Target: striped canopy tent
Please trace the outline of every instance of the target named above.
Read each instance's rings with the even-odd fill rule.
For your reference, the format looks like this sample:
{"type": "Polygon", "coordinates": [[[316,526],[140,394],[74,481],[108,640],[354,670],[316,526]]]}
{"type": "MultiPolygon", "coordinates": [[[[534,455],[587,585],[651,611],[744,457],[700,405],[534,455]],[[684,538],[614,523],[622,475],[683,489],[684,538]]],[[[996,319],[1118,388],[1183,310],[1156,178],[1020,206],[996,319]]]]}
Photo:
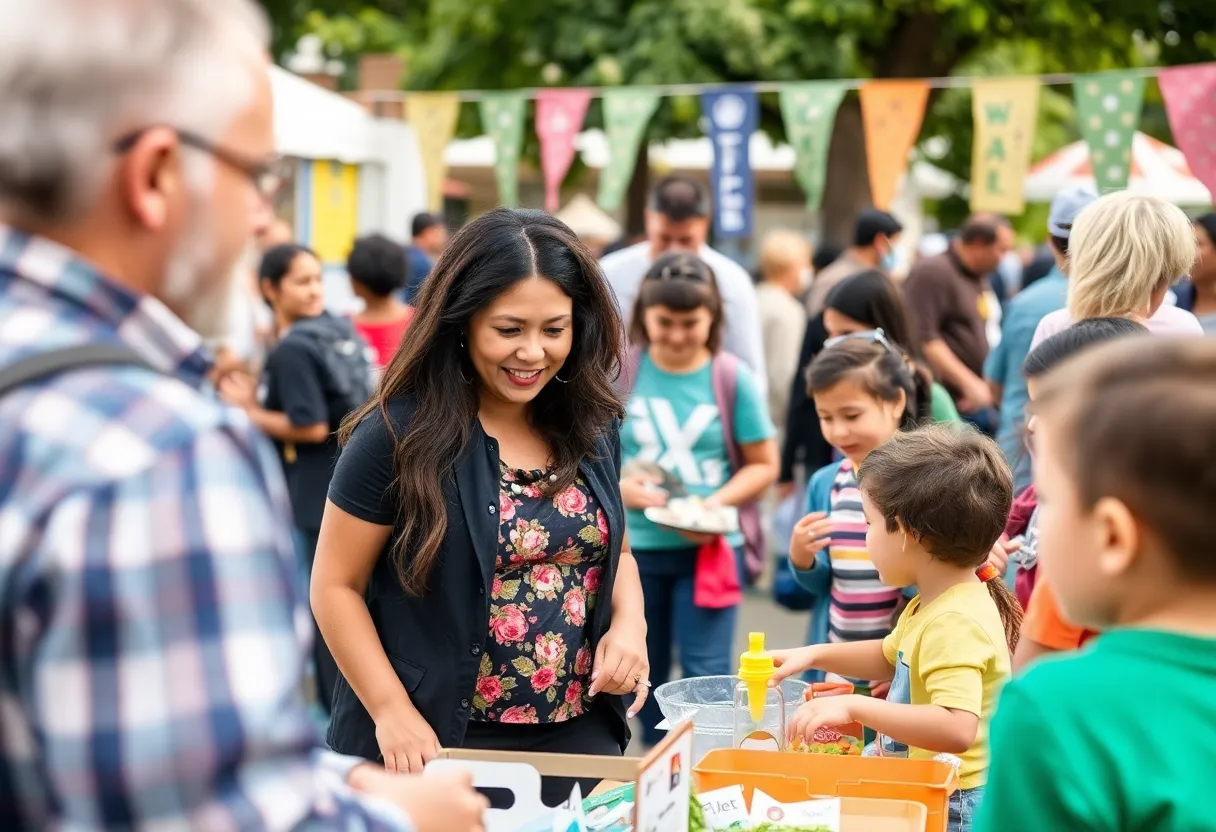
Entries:
{"type": "MultiPolygon", "coordinates": [[[[1153,195],[1178,205],[1196,206],[1212,204],[1212,197],[1208,190],[1191,172],[1181,151],[1138,131],[1134,136],[1128,189],[1134,192],[1153,195]]],[[[1024,184],[1024,193],[1027,200],[1033,202],[1049,202],[1063,187],[1085,185],[1095,187],[1086,141],[1079,141],[1062,148],[1031,167],[1024,184]]]]}

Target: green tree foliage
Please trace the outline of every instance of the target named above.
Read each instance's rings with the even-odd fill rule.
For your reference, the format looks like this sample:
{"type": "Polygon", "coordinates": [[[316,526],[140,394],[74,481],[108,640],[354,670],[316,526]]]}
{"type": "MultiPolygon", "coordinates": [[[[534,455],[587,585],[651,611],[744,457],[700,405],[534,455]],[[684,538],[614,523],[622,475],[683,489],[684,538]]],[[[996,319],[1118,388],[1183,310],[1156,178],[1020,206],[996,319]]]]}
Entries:
{"type": "MultiPolygon", "coordinates": [[[[1216,58],[1216,1],[1204,0],[1104,0],[1083,4],[1062,0],[465,0],[263,0],[275,19],[280,51],[305,32],[319,33],[331,49],[347,59],[369,51],[398,51],[406,60],[408,89],[478,89],[547,86],[769,81],[843,77],[913,77],[1020,72],[1090,71],[1138,65],[1185,63],[1216,58]]],[[[855,94],[843,104],[836,125],[823,212],[828,234],[843,237],[856,210],[869,202],[859,109],[855,94]]],[[[937,162],[964,179],[969,169],[971,125],[966,91],[935,93],[922,137],[942,135],[950,139],[949,153],[937,162]]],[[[695,97],[666,98],[649,130],[651,139],[697,134],[699,110],[695,97]]],[[[1043,97],[1040,144],[1069,138],[1069,88],[1059,86],[1043,97]]],[[[764,96],[762,126],[779,139],[784,138],[775,96],[764,96]]],[[[1146,119],[1157,133],[1165,126],[1152,84],[1146,119]]],[[[478,130],[472,108],[467,108],[461,131],[478,130]]],[[[598,123],[598,109],[592,106],[591,124],[598,123]]]]}

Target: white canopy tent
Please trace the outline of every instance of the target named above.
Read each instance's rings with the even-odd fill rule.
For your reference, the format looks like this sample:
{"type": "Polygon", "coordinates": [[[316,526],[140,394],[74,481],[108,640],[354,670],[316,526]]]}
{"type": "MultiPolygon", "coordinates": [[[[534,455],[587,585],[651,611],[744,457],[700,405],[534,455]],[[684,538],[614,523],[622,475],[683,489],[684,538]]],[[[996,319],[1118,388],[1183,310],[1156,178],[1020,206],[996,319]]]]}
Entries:
{"type": "Polygon", "coordinates": [[[425,181],[416,138],[411,127],[397,119],[375,119],[358,104],[278,67],[272,67],[271,78],[274,101],[274,124],[277,150],[281,155],[316,161],[333,161],[360,166],[359,191],[359,229],[361,233],[380,232],[396,237],[404,235],[410,217],[426,208],[425,181]]]}
{"type": "MultiPolygon", "coordinates": [[[[1212,194],[1191,172],[1180,150],[1137,131],[1133,138],[1128,191],[1152,195],[1178,205],[1188,206],[1212,204],[1212,194]]],[[[1079,141],[1064,147],[1032,166],[1025,181],[1024,194],[1031,202],[1048,202],[1065,186],[1095,186],[1087,142],[1079,141]]]]}

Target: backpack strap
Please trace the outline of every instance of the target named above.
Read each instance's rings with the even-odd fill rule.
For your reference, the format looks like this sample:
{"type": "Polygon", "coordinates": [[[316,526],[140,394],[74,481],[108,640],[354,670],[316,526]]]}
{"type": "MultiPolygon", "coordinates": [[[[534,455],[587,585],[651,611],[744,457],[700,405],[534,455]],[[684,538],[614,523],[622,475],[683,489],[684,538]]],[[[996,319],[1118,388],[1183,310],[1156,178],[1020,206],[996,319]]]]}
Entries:
{"type": "Polygon", "coordinates": [[[739,360],[732,354],[725,352],[718,352],[713,358],[711,364],[711,381],[723,432],[723,436],[732,472],[740,469],[743,465],[742,454],[735,437],[734,422],[737,398],[737,381],[739,360]]]}
{"type": "Polygon", "coordinates": [[[154,369],[146,360],[126,345],[114,343],[99,343],[74,346],[38,354],[0,369],[0,397],[33,381],[62,373],[69,370],[111,365],[131,365],[154,369]]]}

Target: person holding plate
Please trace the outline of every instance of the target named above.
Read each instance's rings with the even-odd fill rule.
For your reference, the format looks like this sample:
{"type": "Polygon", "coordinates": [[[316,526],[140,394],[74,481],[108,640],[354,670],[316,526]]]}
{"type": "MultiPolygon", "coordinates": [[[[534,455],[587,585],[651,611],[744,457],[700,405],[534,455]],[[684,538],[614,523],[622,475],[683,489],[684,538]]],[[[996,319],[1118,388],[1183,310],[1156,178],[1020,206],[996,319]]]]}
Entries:
{"type": "MultiPolygon", "coordinates": [[[[720,349],[725,312],[712,269],[691,253],[670,253],[655,261],[640,286],[630,330],[632,349],[622,377],[628,393],[627,418],[620,433],[627,474],[621,480],[621,495],[627,510],[627,524],[643,586],[651,683],[655,687],[669,680],[673,641],[677,638],[683,676],[727,675],[733,672],[733,640],[743,559],[743,535],[737,531],[721,536],[663,526],[648,519],[646,509],[666,508],[674,484],[708,511],[701,526],[710,528],[721,519],[713,509],[742,507],[757,500],[777,478],[779,463],[775,433],[758,380],[745,364],[720,349]],[[647,473],[646,464],[657,465],[665,476],[647,473]]],[[[655,727],[662,717],[651,699],[640,711],[646,745],[653,745],[662,735],[655,727]]]]}

